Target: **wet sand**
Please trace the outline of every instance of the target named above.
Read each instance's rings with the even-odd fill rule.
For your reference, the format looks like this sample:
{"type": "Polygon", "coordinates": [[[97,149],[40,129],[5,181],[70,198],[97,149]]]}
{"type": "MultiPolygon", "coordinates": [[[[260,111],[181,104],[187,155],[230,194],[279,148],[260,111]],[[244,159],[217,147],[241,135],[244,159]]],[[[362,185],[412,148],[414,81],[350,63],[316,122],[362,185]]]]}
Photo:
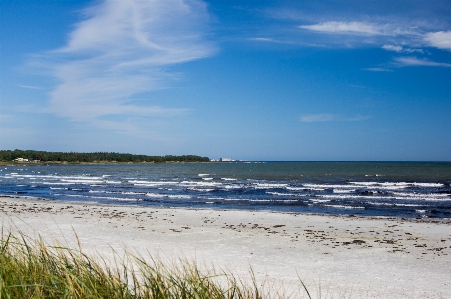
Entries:
{"type": "Polygon", "coordinates": [[[301,214],[246,211],[205,210],[96,205],[17,198],[0,197],[0,215],[3,229],[23,232],[30,236],[41,236],[50,242],[55,239],[77,248],[76,233],[84,250],[105,256],[125,250],[136,253],[173,259],[183,257],[209,267],[228,270],[242,277],[249,277],[249,267],[252,267],[258,281],[279,286],[283,285],[288,294],[300,288],[299,277],[303,280],[315,298],[331,298],[451,298],[451,226],[450,222],[400,219],[375,219],[359,217],[310,215],[301,214]]]}

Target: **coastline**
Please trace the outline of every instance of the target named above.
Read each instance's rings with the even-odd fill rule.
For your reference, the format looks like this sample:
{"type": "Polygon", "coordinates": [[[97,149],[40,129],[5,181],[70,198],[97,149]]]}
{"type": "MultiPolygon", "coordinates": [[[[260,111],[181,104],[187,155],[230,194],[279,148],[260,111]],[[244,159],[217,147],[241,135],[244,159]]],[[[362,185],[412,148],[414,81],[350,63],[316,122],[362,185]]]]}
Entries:
{"type": "Polygon", "coordinates": [[[200,163],[198,164],[207,163],[221,163],[223,162],[207,161],[209,162],[203,161],[197,161],[193,162],[187,161],[175,161],[155,162],[151,161],[143,162],[129,162],[107,161],[80,162],[57,161],[35,162],[12,162],[0,161],[0,166],[35,166],[58,165],[116,165],[139,164],[193,164],[200,163]]]}
{"type": "Polygon", "coordinates": [[[183,257],[217,269],[229,270],[239,276],[247,276],[251,266],[258,281],[267,281],[274,284],[282,283],[288,293],[299,287],[299,278],[303,280],[313,295],[321,291],[323,298],[451,298],[451,286],[448,280],[451,266],[451,223],[435,221],[417,221],[413,219],[396,219],[317,215],[254,211],[181,209],[104,205],[6,197],[0,197],[0,212],[3,230],[20,231],[31,237],[40,236],[50,242],[55,239],[77,248],[76,233],[84,251],[104,256],[125,250],[144,255],[161,256],[171,259],[183,257]]]}

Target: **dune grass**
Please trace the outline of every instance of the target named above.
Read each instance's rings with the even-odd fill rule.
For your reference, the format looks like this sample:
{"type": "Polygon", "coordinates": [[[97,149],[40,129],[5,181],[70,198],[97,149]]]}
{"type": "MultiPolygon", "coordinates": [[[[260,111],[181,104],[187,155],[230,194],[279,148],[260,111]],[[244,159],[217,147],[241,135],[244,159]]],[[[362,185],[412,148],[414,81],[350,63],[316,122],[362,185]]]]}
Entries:
{"type": "MultiPolygon", "coordinates": [[[[0,299],[11,298],[119,298],[123,299],[134,298],[199,298],[243,299],[278,298],[288,298],[282,294],[267,291],[263,286],[259,286],[251,269],[250,279],[242,280],[231,274],[221,273],[217,274],[214,270],[201,271],[195,263],[180,261],[169,266],[156,259],[150,258],[150,262],[145,260],[141,257],[127,253],[124,258],[120,258],[116,255],[115,261],[96,260],[82,252],[81,248],[73,249],[62,246],[50,246],[41,239],[36,240],[19,233],[2,233],[0,247],[0,299]]],[[[301,281],[300,285],[308,298],[312,298],[301,281]]]]}

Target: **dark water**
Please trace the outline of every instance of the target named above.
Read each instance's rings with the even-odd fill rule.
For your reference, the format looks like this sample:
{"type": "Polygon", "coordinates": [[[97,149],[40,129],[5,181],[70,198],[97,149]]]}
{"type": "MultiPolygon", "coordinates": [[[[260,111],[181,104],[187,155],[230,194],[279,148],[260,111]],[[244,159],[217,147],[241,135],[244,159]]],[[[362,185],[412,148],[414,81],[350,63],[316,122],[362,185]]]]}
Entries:
{"type": "Polygon", "coordinates": [[[26,165],[1,167],[0,176],[0,194],[58,200],[110,204],[226,209],[262,210],[292,212],[334,214],[350,214],[368,216],[404,217],[413,218],[435,218],[446,219],[451,218],[451,163],[447,162],[254,162],[248,163],[151,164],[115,165],[26,165]]]}

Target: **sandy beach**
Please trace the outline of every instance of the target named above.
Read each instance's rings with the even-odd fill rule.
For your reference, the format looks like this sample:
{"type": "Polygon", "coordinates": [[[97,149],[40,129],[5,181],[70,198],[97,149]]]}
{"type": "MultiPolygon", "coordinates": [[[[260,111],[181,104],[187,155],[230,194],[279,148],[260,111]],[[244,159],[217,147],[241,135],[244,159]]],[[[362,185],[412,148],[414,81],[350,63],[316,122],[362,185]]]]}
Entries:
{"type": "Polygon", "coordinates": [[[300,287],[299,278],[303,280],[315,298],[340,298],[451,298],[451,226],[450,222],[397,219],[376,219],[351,216],[330,216],[246,211],[177,209],[101,205],[0,197],[0,214],[3,230],[21,231],[32,237],[41,236],[49,242],[56,239],[70,246],[77,246],[76,233],[84,250],[96,254],[107,255],[125,250],[130,252],[173,259],[183,257],[211,268],[227,270],[244,277],[249,277],[249,267],[252,267],[258,281],[268,284],[283,285],[288,295],[300,287]]]}

